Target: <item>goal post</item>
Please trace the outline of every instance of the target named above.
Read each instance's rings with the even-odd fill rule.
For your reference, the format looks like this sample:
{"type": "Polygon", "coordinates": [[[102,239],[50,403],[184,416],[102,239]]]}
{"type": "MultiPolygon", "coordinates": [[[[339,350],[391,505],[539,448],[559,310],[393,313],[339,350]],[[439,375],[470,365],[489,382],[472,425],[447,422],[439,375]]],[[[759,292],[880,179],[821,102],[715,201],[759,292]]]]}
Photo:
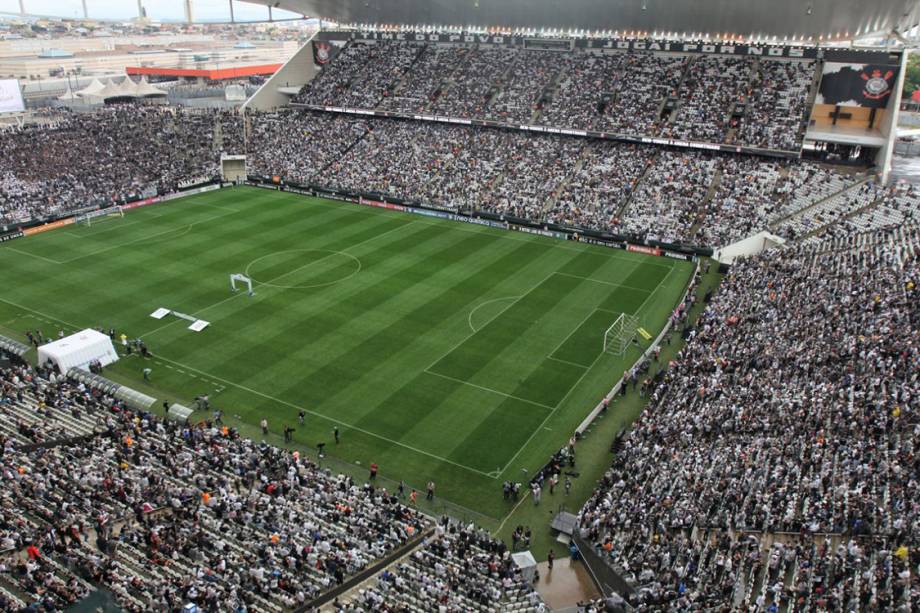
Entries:
{"type": "Polygon", "coordinates": [[[625,313],[621,313],[605,332],[603,342],[603,352],[618,355],[623,355],[635,338],[637,334],[639,326],[639,317],[625,313]]]}
{"type": "Polygon", "coordinates": [[[253,296],[254,294],[252,287],[252,279],[243,274],[235,273],[230,275],[230,282],[231,292],[235,293],[239,291],[237,284],[238,283],[245,285],[249,296],[253,296]]]}
{"type": "Polygon", "coordinates": [[[77,215],[74,219],[74,224],[84,225],[88,227],[92,226],[93,220],[98,220],[101,218],[124,218],[124,210],[122,206],[117,205],[110,207],[88,212],[77,215]]]}

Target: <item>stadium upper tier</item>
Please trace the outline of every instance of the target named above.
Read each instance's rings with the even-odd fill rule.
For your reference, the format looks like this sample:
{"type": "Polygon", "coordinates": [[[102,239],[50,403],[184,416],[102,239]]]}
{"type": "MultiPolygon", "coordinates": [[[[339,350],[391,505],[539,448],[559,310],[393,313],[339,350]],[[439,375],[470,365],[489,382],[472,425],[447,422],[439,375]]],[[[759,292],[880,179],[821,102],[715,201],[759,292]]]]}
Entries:
{"type": "Polygon", "coordinates": [[[804,138],[808,111],[819,81],[814,60],[741,57],[702,56],[697,54],[579,50],[558,53],[541,50],[383,41],[370,43],[350,41],[293,100],[315,106],[333,106],[583,130],[635,137],[651,137],[798,152],[804,138]]]}
{"type": "Polygon", "coordinates": [[[858,232],[915,221],[920,217],[920,198],[908,187],[883,189],[859,172],[835,170],[809,161],[766,158],[488,128],[310,112],[296,109],[249,115],[246,140],[241,115],[229,112],[193,112],[152,107],[114,106],[91,114],[60,115],[48,123],[8,131],[0,143],[0,224],[17,224],[90,206],[102,206],[174,191],[184,182],[218,177],[221,154],[247,154],[250,173],[297,183],[448,208],[475,211],[671,243],[722,247],[766,229],[791,239],[818,240],[822,235],[858,232]]]}
{"type": "Polygon", "coordinates": [[[563,3],[552,0],[398,0],[247,0],[256,4],[266,4],[306,15],[330,19],[343,23],[386,24],[456,24],[489,28],[512,28],[610,30],[644,32],[670,32],[690,36],[696,33],[793,38],[834,39],[876,33],[903,32],[917,23],[920,10],[917,3],[909,0],[879,0],[872,2],[857,0],[780,0],[769,2],[712,0],[622,0],[614,3],[604,0],[569,0],[563,3]]]}

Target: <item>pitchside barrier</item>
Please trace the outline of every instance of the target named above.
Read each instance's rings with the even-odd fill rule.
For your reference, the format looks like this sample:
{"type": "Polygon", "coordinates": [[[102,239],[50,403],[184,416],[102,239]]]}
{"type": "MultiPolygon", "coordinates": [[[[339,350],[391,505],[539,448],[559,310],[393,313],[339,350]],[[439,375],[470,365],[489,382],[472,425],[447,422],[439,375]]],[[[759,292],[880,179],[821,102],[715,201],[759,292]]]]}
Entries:
{"type": "Polygon", "coordinates": [[[714,250],[708,247],[672,244],[649,240],[643,242],[635,241],[631,237],[570,226],[538,222],[506,215],[499,215],[484,211],[439,206],[415,201],[411,202],[386,195],[328,188],[316,185],[303,185],[284,181],[277,177],[268,177],[249,175],[248,184],[260,188],[282,191],[358,204],[430,217],[515,231],[563,240],[572,240],[612,248],[690,261],[700,256],[711,256],[714,250]]]}

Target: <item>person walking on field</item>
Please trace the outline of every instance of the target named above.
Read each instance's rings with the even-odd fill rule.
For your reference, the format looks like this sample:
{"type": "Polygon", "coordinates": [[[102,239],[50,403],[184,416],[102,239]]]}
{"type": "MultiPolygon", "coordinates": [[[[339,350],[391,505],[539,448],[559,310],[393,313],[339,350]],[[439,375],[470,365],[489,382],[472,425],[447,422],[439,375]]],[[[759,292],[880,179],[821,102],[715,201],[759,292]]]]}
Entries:
{"type": "Polygon", "coordinates": [[[417,491],[413,489],[410,493],[410,503],[414,506],[416,506],[417,502],[417,491]]]}
{"type": "Polygon", "coordinates": [[[435,481],[429,481],[427,485],[427,490],[426,499],[431,502],[434,498],[435,486],[435,481]]]}
{"type": "Polygon", "coordinates": [[[378,466],[375,462],[370,465],[370,474],[369,479],[371,480],[375,480],[377,476],[378,470],[378,466]]]}
{"type": "Polygon", "coordinates": [[[260,426],[262,431],[263,436],[268,434],[268,424],[267,419],[263,418],[260,422],[260,426]]]}
{"type": "Polygon", "coordinates": [[[553,550],[550,550],[548,556],[547,560],[548,564],[548,570],[552,571],[554,563],[555,555],[553,550]]]}

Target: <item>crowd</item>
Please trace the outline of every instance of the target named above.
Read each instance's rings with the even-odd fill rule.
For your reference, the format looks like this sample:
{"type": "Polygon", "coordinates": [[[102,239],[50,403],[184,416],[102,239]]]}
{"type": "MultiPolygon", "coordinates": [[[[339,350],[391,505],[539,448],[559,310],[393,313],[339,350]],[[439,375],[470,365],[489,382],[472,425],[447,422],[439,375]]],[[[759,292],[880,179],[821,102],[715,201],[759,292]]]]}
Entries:
{"type": "Polygon", "coordinates": [[[737,126],[733,116],[736,104],[743,102],[747,84],[751,81],[752,62],[748,59],[728,57],[705,56],[696,58],[690,64],[679,93],[679,104],[673,123],[665,128],[665,134],[671,138],[720,143],[726,141],[729,130],[737,126]]]}
{"type": "Polygon", "coordinates": [[[31,124],[5,132],[0,144],[0,226],[53,215],[66,210],[96,205],[111,205],[130,199],[175,191],[182,181],[191,177],[219,175],[220,152],[237,152],[242,142],[242,126],[239,116],[225,111],[191,110],[169,107],[124,105],[107,107],[91,113],[65,113],[51,122],[31,124]]]}
{"type": "Polygon", "coordinates": [[[569,50],[549,51],[520,48],[379,41],[375,43],[350,43],[295,97],[296,102],[491,120],[510,124],[535,123],[548,126],[721,143],[727,142],[772,149],[796,150],[801,146],[803,116],[817,65],[811,61],[685,55],[669,53],[569,50]],[[670,98],[676,103],[676,111],[664,105],[670,98]]]}
{"type": "Polygon", "coordinates": [[[795,150],[801,141],[804,122],[806,118],[808,97],[815,78],[816,63],[811,61],[774,61],[758,61],[747,102],[747,111],[734,141],[756,147],[785,150],[795,150]]]}
{"type": "Polygon", "coordinates": [[[423,546],[397,565],[386,570],[378,576],[374,585],[362,589],[351,597],[334,603],[334,609],[340,613],[349,613],[411,611],[441,611],[448,613],[501,611],[540,612],[546,610],[538,594],[522,577],[503,542],[492,539],[486,532],[471,525],[466,526],[445,517],[438,522],[435,532],[425,540],[423,546]]]}
{"type": "Polygon", "coordinates": [[[279,611],[299,606],[362,570],[426,529],[427,520],[399,502],[395,495],[321,469],[298,454],[239,438],[232,429],[205,422],[196,426],[165,421],[149,413],[131,411],[121,403],[47,370],[19,366],[0,371],[0,446],[2,450],[0,532],[0,598],[53,610],[79,600],[94,586],[106,586],[127,610],[178,610],[190,601],[205,610],[237,609],[279,611]],[[40,449],[27,446],[38,441],[46,444],[40,449]]]}
{"type": "Polygon", "coordinates": [[[0,174],[0,224],[14,224],[89,206],[104,206],[171,191],[218,175],[221,153],[246,154],[250,173],[294,182],[383,195],[456,209],[473,210],[664,241],[723,246],[767,228],[793,240],[821,234],[832,225],[839,234],[842,222],[865,230],[915,219],[918,198],[911,191],[884,192],[864,179],[806,161],[780,162],[765,158],[682,150],[519,131],[404,120],[387,120],[292,109],[247,115],[244,121],[237,113],[117,105],[91,114],[65,114],[53,122],[11,130],[0,143],[4,159],[0,174]],[[43,147],[33,147],[33,138],[42,138],[43,147]]]}
{"type": "Polygon", "coordinates": [[[842,207],[827,225],[805,240],[813,243],[826,241],[832,239],[886,230],[915,227],[920,223],[920,194],[912,184],[898,183],[885,189],[875,190],[866,189],[867,195],[861,200],[856,201],[857,207],[842,207]],[[865,206],[864,201],[870,197],[872,206],[865,206]]]}
{"type": "Polygon", "coordinates": [[[718,161],[717,155],[705,153],[695,153],[687,155],[680,151],[661,151],[637,188],[614,231],[670,242],[675,242],[692,237],[701,221],[701,210],[714,179],[718,161]]]}
{"type": "Polygon", "coordinates": [[[320,75],[309,82],[295,99],[319,105],[334,105],[361,108],[376,108],[385,97],[389,97],[421,51],[422,47],[400,42],[382,44],[367,44],[355,43],[347,45],[336,57],[334,63],[323,69],[320,75]]]}
{"type": "Polygon", "coordinates": [[[590,147],[585,147],[580,162],[576,165],[567,181],[563,185],[554,206],[547,211],[546,220],[554,223],[598,230],[605,230],[619,226],[619,213],[627,203],[644,173],[653,160],[656,152],[653,148],[641,145],[624,145],[608,142],[602,142],[590,147]]]}
{"type": "Polygon", "coordinates": [[[653,388],[649,405],[622,441],[613,464],[579,514],[580,533],[636,588],[628,597],[637,610],[875,610],[908,611],[920,608],[920,463],[917,451],[920,347],[920,232],[900,232],[896,250],[887,233],[878,240],[838,245],[834,250],[802,246],[736,262],[695,327],[684,332],[690,340],[673,362],[662,382],[653,388]]]}

